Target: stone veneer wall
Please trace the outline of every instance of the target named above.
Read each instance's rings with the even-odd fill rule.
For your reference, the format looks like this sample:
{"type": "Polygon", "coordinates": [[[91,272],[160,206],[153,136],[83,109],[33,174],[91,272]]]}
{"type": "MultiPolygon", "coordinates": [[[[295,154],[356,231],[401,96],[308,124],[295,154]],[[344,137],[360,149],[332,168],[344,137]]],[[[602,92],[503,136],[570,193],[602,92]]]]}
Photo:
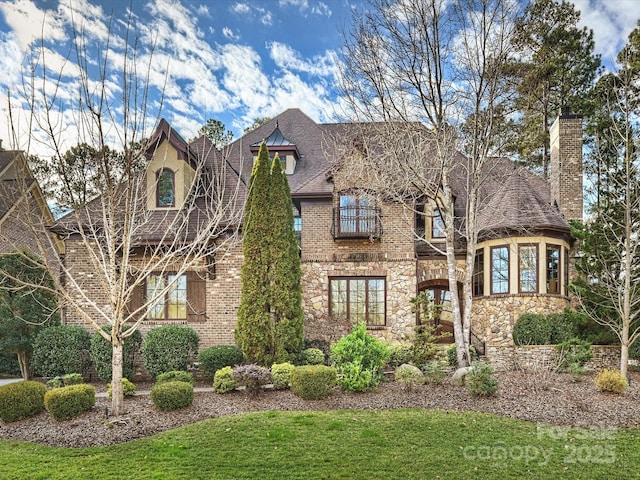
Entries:
{"type": "MultiPolygon", "coordinates": [[[[554,370],[557,365],[557,352],[554,345],[530,345],[528,346],[493,346],[487,347],[487,357],[496,370],[518,370],[529,371],[554,370]]],[[[585,365],[590,370],[597,371],[606,368],[620,370],[620,345],[592,345],[593,358],[585,365]]]]}
{"type": "Polygon", "coordinates": [[[523,313],[532,313],[545,314],[562,311],[569,306],[569,300],[564,296],[541,294],[518,294],[516,295],[498,295],[482,297],[473,297],[471,329],[473,333],[486,343],[487,348],[492,347],[502,347],[513,346],[512,332],[514,324],[523,313]]]}
{"type": "Polygon", "coordinates": [[[329,318],[329,276],[386,276],[386,300],[387,312],[385,328],[370,330],[371,334],[377,337],[396,342],[406,341],[413,333],[415,322],[415,314],[411,312],[410,299],[416,295],[415,268],[415,261],[411,259],[393,261],[369,262],[322,262],[302,261],[302,273],[303,307],[305,315],[305,337],[312,339],[320,339],[333,342],[350,331],[351,326],[329,318]]]}

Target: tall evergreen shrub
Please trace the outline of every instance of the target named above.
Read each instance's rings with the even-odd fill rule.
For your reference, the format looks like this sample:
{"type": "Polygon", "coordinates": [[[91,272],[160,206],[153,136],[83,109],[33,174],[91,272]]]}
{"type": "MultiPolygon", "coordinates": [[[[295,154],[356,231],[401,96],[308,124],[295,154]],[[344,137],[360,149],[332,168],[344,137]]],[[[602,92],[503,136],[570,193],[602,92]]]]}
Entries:
{"type": "Polygon", "coordinates": [[[301,274],[297,242],[293,229],[293,209],[287,180],[277,155],[272,164],[266,145],[262,143],[251,176],[249,192],[245,208],[243,247],[244,261],[242,268],[242,289],[235,340],[243,352],[248,362],[264,365],[290,360],[303,348],[303,322],[300,280],[301,274]]]}

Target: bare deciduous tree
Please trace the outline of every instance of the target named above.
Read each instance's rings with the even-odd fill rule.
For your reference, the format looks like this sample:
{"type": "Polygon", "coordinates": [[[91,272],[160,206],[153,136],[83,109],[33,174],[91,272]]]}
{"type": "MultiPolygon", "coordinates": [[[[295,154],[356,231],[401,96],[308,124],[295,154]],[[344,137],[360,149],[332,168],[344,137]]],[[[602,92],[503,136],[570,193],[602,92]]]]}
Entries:
{"type": "MultiPolygon", "coordinates": [[[[28,65],[21,104],[17,105],[14,96],[12,112],[25,111],[30,115],[20,123],[14,116],[14,144],[26,137],[23,147],[27,152],[35,140],[43,142],[52,155],[39,158],[57,176],[58,192],[73,209],[50,227],[83,262],[56,261],[48,255],[57,239],[43,231],[43,221],[32,222],[26,212],[21,227],[30,230],[38,240],[36,251],[55,280],[55,291],[66,314],[80,319],[110,342],[113,348],[112,415],[123,414],[122,367],[123,343],[176,287],[181,277],[188,272],[204,278],[231,242],[235,242],[241,217],[243,200],[240,177],[207,139],[190,146],[163,121],[159,122],[155,136],[151,136],[153,126],[158,124],[159,106],[150,99],[153,93],[150,77],[154,68],[152,52],[138,50],[134,25],[128,24],[126,38],[117,38],[118,52],[108,40],[96,62],[90,61],[86,40],[80,31],[74,38],[76,47],[73,57],[66,60],[75,79],[76,97],[66,97],[61,75],[50,75],[45,52],[28,65]],[[162,189],[163,167],[170,161],[168,143],[173,145],[184,158],[184,189],[172,191],[170,208],[156,208],[156,192],[162,189]],[[77,162],[66,161],[65,142],[70,136],[92,152],[82,167],[89,186],[78,190],[77,162]],[[96,196],[88,201],[81,196],[90,191],[96,196]],[[164,278],[163,282],[148,283],[149,277],[164,278]],[[101,330],[106,324],[111,327],[109,333],[101,330]],[[155,171],[147,172],[151,160],[155,171]],[[58,108],[66,103],[64,111],[58,108]]],[[[179,307],[188,310],[193,307],[183,298],[179,307]]]]}
{"type": "MultiPolygon", "coordinates": [[[[469,356],[473,266],[478,235],[482,227],[477,221],[490,192],[484,186],[493,166],[492,160],[504,142],[498,127],[507,103],[508,87],[503,81],[517,6],[508,0],[459,0],[451,2],[440,0],[370,0],[369,9],[355,17],[353,28],[346,37],[341,83],[346,101],[346,116],[365,127],[357,142],[368,142],[346,153],[339,166],[352,178],[363,178],[385,198],[402,203],[408,213],[407,220],[412,226],[414,214],[426,215],[418,206],[426,200],[434,203],[442,217],[445,233],[444,246],[432,242],[430,246],[446,259],[458,361],[460,366],[469,365],[469,356]],[[465,256],[462,264],[455,259],[461,253],[465,256]],[[462,273],[462,293],[458,283],[462,273]],[[358,155],[358,161],[351,161],[354,155],[358,155]]],[[[414,230],[417,239],[425,240],[421,231],[414,230]]]]}
{"type": "Polygon", "coordinates": [[[640,252],[640,173],[638,163],[638,110],[640,103],[638,51],[640,47],[640,28],[636,28],[630,35],[628,45],[618,54],[619,71],[602,77],[598,82],[593,95],[600,107],[592,120],[594,143],[590,153],[598,167],[597,182],[598,193],[597,200],[591,207],[590,218],[577,231],[581,253],[576,266],[581,276],[572,283],[573,290],[583,310],[595,321],[609,328],[620,339],[621,349],[620,372],[627,378],[629,347],[640,338],[640,264],[638,256],[640,252]]]}

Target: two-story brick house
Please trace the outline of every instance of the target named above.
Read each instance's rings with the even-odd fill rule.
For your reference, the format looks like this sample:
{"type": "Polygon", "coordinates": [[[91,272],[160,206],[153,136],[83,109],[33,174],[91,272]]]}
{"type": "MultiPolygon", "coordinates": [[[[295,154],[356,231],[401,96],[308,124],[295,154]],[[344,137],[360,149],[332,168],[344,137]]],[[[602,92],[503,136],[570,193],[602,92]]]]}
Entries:
{"type": "MultiPolygon", "coordinates": [[[[233,142],[210,161],[226,161],[240,177],[245,189],[260,145],[264,140],[272,157],[277,153],[283,162],[290,186],[295,212],[295,225],[300,241],[305,337],[312,339],[335,340],[351,322],[363,320],[375,334],[392,341],[404,341],[411,335],[417,320],[409,300],[421,291],[428,291],[442,310],[440,321],[444,330],[450,329],[448,306],[450,301],[445,259],[415,237],[414,232],[421,231],[432,244],[442,240],[442,223],[434,207],[426,204],[429,213],[421,220],[406,221],[406,211],[401,204],[387,201],[364,185],[359,185],[336,169],[337,144],[350,127],[344,124],[318,124],[298,109],[290,109],[233,142]]],[[[562,311],[568,305],[567,284],[572,275],[571,244],[568,220],[582,217],[581,118],[565,115],[558,119],[552,131],[552,177],[550,183],[502,158],[495,160],[495,172],[510,170],[511,175],[496,175],[493,186],[496,190],[483,210],[474,277],[472,333],[487,346],[489,356],[493,349],[510,344],[513,324],[521,313],[562,311]]],[[[200,334],[202,347],[232,343],[240,295],[242,251],[240,240],[216,259],[215,274],[201,280],[204,293],[198,317],[147,319],[145,328],[168,322],[192,325],[200,334]]],[[[160,138],[147,169],[148,181],[152,186],[159,181],[155,156],[174,159],[173,172],[185,171],[179,162],[207,151],[204,138],[189,144],[174,132],[167,136],[168,124],[161,123],[165,138],[160,138]]],[[[156,187],[156,194],[177,199],[178,190],[167,193],[156,187]]],[[[162,208],[162,199],[150,200],[149,208],[162,208]]],[[[73,262],[73,252],[67,248],[66,262],[73,262]]],[[[174,178],[166,188],[178,188],[174,178]]],[[[185,290],[189,296],[189,277],[185,290]]]]}

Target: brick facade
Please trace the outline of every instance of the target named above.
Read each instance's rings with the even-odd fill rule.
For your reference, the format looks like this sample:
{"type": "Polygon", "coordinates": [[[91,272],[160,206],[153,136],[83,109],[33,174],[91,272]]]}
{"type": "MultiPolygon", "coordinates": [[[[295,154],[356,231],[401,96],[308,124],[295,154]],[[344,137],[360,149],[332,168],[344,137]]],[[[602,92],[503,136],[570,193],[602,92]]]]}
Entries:
{"type": "MultiPolygon", "coordinates": [[[[416,317],[411,311],[410,299],[421,289],[433,284],[446,285],[447,277],[446,262],[443,257],[431,254],[422,256],[416,250],[414,216],[412,209],[374,198],[379,209],[382,234],[375,238],[333,238],[334,208],[339,207],[339,194],[359,185],[352,179],[341,178],[340,173],[329,169],[328,160],[320,154],[323,136],[320,127],[297,111],[288,111],[230,146],[231,156],[238,148],[236,163],[239,171],[248,172],[253,158],[249,146],[264,139],[277,127],[299,154],[295,173],[288,177],[296,206],[301,218],[300,246],[301,250],[303,305],[305,316],[305,334],[307,338],[335,341],[350,329],[348,324],[329,318],[329,282],[331,277],[380,277],[385,279],[386,322],[384,326],[370,329],[373,334],[393,342],[406,342],[413,333],[416,317]],[[314,185],[315,191],[305,191],[307,185],[314,185]]],[[[508,294],[475,297],[472,315],[472,331],[487,345],[488,359],[499,358],[498,350],[513,346],[511,335],[514,322],[524,312],[561,312],[568,304],[565,289],[559,294],[547,294],[542,286],[533,294],[517,294],[517,288],[510,288],[508,294]]],[[[242,245],[238,242],[216,256],[215,275],[210,273],[206,281],[206,319],[189,323],[200,335],[201,347],[233,343],[241,289],[242,245]]],[[[552,166],[551,195],[559,204],[566,218],[578,218],[582,211],[581,134],[581,120],[572,118],[561,118],[552,131],[552,166]],[[571,140],[564,139],[564,135],[573,135],[571,140]]],[[[568,250],[570,246],[567,232],[537,232],[535,237],[525,238],[522,232],[502,232],[478,247],[489,249],[495,243],[507,243],[517,249],[518,243],[527,242],[539,245],[539,283],[545,278],[543,251],[546,245],[556,245],[568,250]]],[[[99,304],[106,302],[105,293],[96,282],[85,258],[87,254],[72,240],[68,240],[65,262],[77,272],[83,289],[99,304]]],[[[70,312],[66,319],[68,323],[83,323],[79,317],[70,312]]],[[[142,333],[163,322],[143,322],[142,333]]],[[[512,281],[517,281],[517,263],[513,263],[512,281]]],[[[485,284],[490,283],[489,270],[485,263],[485,284]]],[[[460,269],[459,282],[464,281],[460,269]]]]}

